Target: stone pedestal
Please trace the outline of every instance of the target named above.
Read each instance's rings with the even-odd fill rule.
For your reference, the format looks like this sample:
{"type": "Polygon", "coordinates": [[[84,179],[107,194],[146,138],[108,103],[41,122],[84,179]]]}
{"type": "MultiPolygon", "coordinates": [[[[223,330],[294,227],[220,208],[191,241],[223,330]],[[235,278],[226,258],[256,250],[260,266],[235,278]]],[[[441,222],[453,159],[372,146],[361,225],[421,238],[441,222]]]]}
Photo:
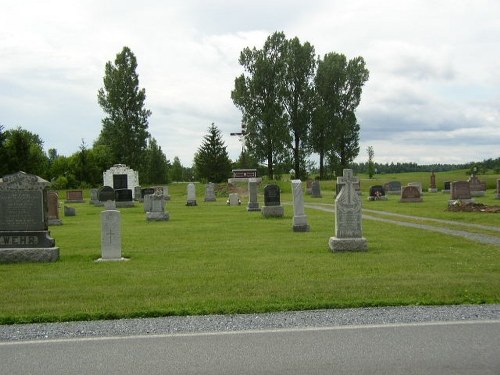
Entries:
{"type": "Polygon", "coordinates": [[[292,229],[295,232],[307,232],[310,230],[310,226],[307,223],[307,217],[304,211],[304,203],[302,187],[302,182],[299,180],[291,180],[293,199],[294,213],[292,229]]]}

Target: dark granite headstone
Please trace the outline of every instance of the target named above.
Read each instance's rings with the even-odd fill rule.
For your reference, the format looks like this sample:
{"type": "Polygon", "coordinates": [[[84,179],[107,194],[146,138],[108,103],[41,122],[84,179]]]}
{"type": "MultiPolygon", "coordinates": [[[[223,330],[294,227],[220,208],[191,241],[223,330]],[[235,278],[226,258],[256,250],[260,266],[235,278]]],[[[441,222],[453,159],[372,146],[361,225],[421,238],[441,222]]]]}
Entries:
{"type": "Polygon", "coordinates": [[[98,199],[100,202],[113,201],[115,200],[115,192],[113,188],[109,186],[104,186],[100,188],[98,192],[98,199]]]}
{"type": "Polygon", "coordinates": [[[369,190],[369,200],[385,200],[386,198],[385,194],[385,190],[383,186],[379,185],[373,185],[375,186],[371,186],[369,190]]]}
{"type": "Polygon", "coordinates": [[[444,183],[444,187],[443,192],[448,193],[450,192],[451,186],[451,181],[445,181],[444,183]]]}
{"type": "Polygon", "coordinates": [[[118,202],[128,202],[133,201],[132,189],[115,189],[115,201],[118,202]]]}
{"type": "Polygon", "coordinates": [[[115,190],[122,189],[126,189],[128,188],[127,175],[125,174],[114,174],[113,177],[113,187],[115,190]]]}
{"type": "Polygon", "coordinates": [[[274,185],[266,185],[264,188],[264,205],[267,206],[278,206],[281,204],[280,199],[280,191],[279,186],[272,184],[274,185]]]}
{"type": "Polygon", "coordinates": [[[143,198],[147,195],[155,194],[155,188],[151,187],[147,188],[142,188],[141,191],[141,197],[143,198]]]}
{"type": "Polygon", "coordinates": [[[22,172],[4,176],[0,181],[0,263],[29,262],[50,262],[59,259],[59,248],[55,247],[55,240],[51,238],[48,229],[47,187],[50,183],[40,177],[22,172]]]}
{"type": "Polygon", "coordinates": [[[311,189],[311,197],[314,198],[321,198],[322,196],[321,192],[320,181],[319,180],[315,180],[312,182],[311,189]]]}
{"type": "Polygon", "coordinates": [[[383,185],[386,194],[395,194],[400,195],[401,193],[401,191],[402,185],[400,181],[391,181],[383,185]]]}

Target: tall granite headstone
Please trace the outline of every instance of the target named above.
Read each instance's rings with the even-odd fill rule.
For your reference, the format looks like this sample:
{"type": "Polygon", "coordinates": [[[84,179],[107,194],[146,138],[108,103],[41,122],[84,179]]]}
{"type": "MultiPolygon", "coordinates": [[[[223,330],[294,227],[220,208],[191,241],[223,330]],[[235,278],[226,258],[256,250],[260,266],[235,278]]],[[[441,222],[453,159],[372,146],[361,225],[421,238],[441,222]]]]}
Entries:
{"type": "Polygon", "coordinates": [[[261,211],[261,209],[259,206],[257,195],[258,193],[258,183],[257,179],[253,178],[249,178],[248,184],[249,198],[247,209],[247,211],[261,211]]]}
{"type": "Polygon", "coordinates": [[[59,213],[59,204],[58,193],[54,191],[48,191],[47,193],[48,211],[48,225],[62,225],[62,221],[60,220],[59,213]]]}
{"type": "Polygon", "coordinates": [[[430,184],[428,190],[429,192],[434,193],[438,191],[437,189],[436,182],[436,177],[434,171],[432,171],[430,178],[430,184]]]}
{"type": "Polygon", "coordinates": [[[264,205],[261,212],[264,217],[284,217],[284,208],[281,204],[280,197],[280,190],[279,186],[274,184],[264,186],[264,205]]]}
{"type": "Polygon", "coordinates": [[[296,179],[291,181],[293,198],[293,202],[294,212],[292,230],[295,232],[306,232],[310,231],[310,227],[307,222],[307,217],[304,210],[304,198],[302,188],[302,184],[301,180],[296,179]]]}
{"type": "Polygon", "coordinates": [[[343,176],[337,178],[337,184],[344,184],[340,194],[336,197],[335,204],[335,237],[330,237],[329,242],[329,247],[332,252],[350,251],[367,251],[367,241],[362,235],[362,220],[361,201],[353,186],[359,179],[354,177],[351,169],[343,169],[343,176]]]}
{"type": "Polygon", "coordinates": [[[55,240],[51,238],[48,228],[47,188],[50,183],[40,177],[22,172],[18,172],[11,175],[7,175],[0,179],[0,263],[35,262],[51,262],[59,259],[59,248],[55,246],[55,240]]]}
{"type": "Polygon", "coordinates": [[[194,184],[193,183],[189,183],[187,186],[187,201],[186,206],[197,206],[196,195],[196,189],[194,184]]]}
{"type": "Polygon", "coordinates": [[[314,198],[321,198],[322,196],[321,192],[320,181],[319,180],[315,180],[312,182],[311,189],[311,197],[314,198]]]}
{"type": "Polygon", "coordinates": [[[472,175],[468,180],[470,186],[471,196],[473,197],[484,196],[486,192],[486,184],[485,182],[481,182],[477,176],[476,175],[472,175]]]}

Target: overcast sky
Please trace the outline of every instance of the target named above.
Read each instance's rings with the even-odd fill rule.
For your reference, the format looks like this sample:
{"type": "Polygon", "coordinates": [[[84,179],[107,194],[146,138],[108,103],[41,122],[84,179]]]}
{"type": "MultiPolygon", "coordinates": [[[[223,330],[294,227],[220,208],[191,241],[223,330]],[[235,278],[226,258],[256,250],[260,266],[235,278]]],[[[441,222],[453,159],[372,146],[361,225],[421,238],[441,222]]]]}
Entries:
{"type": "Polygon", "coordinates": [[[83,139],[89,148],[99,135],[103,113],[97,102],[97,90],[102,87],[105,63],[112,60],[127,45],[137,57],[140,86],[146,90],[146,108],[150,109],[149,130],[170,161],[177,155],[185,167],[192,164],[194,154],[212,122],[221,130],[231,159],[236,160],[242,148],[238,139],[229,135],[240,128],[241,114],[230,99],[235,77],[244,72],[238,61],[240,51],[246,47],[262,47],[266,38],[275,31],[283,31],[288,39],[295,37],[312,44],[318,56],[331,52],[344,53],[348,59],[362,55],[371,74],[364,88],[357,114],[361,129],[359,162],[367,161],[366,147],[373,146],[376,162],[459,163],[500,157],[500,2],[496,0],[463,1],[459,0],[316,1],[228,0],[133,1],[127,0],[22,0],[14,1],[0,0],[0,124],[7,129],[21,127],[37,134],[44,140],[44,149],[55,148],[59,154],[68,156],[77,151],[83,139]]]}

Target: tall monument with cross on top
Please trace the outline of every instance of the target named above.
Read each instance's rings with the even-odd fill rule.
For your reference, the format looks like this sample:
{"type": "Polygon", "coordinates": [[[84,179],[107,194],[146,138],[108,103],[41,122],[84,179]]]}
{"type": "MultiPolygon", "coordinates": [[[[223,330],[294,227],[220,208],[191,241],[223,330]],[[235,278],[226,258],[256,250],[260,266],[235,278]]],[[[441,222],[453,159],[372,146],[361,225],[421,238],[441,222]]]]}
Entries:
{"type": "Polygon", "coordinates": [[[361,201],[353,184],[359,183],[359,179],[353,176],[353,171],[350,169],[343,169],[343,176],[337,178],[337,184],[341,184],[342,188],[335,201],[335,237],[329,238],[329,244],[330,250],[334,252],[341,251],[367,251],[367,241],[362,235],[362,220],[361,201]]]}

